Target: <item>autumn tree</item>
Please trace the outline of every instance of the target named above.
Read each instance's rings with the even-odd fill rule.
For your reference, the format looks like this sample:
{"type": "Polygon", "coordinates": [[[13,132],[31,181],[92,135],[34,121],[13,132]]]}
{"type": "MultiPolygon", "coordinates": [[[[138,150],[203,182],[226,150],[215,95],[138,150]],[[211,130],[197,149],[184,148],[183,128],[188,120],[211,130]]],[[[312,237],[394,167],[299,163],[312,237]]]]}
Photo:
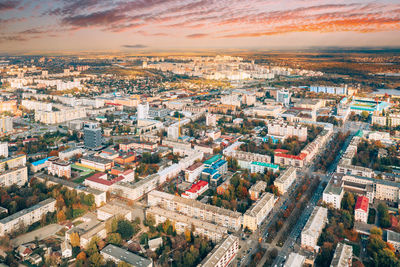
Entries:
{"type": "Polygon", "coordinates": [[[72,247],[79,247],[80,245],[80,238],[78,233],[76,232],[74,232],[70,234],[70,243],[72,247]]]}

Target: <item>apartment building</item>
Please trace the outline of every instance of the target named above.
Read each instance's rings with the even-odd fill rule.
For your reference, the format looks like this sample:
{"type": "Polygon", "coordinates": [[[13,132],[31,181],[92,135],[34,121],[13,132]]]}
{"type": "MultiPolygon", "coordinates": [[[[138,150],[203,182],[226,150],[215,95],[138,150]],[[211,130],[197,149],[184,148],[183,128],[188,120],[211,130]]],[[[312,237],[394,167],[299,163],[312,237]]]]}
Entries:
{"type": "Polygon", "coordinates": [[[270,212],[272,209],[274,205],[275,201],[274,195],[270,193],[264,193],[259,200],[252,205],[245,213],[243,216],[243,228],[247,228],[252,231],[255,231],[270,212]]]}
{"type": "Polygon", "coordinates": [[[66,107],[61,110],[55,111],[35,111],[35,121],[37,121],[46,124],[55,124],[62,123],[73,120],[85,118],[87,117],[87,112],[85,107],[80,107],[68,108],[66,107]]]}
{"type": "Polygon", "coordinates": [[[369,210],[369,201],[367,197],[363,196],[359,196],[357,199],[354,211],[355,215],[355,221],[359,221],[362,222],[367,223],[369,210]]]}
{"type": "Polygon", "coordinates": [[[97,219],[102,221],[106,221],[110,219],[111,218],[117,217],[121,217],[129,221],[132,221],[133,219],[132,211],[130,207],[124,206],[123,204],[119,204],[119,202],[114,202],[116,203],[108,203],[105,205],[97,209],[97,219]]]}
{"type": "Polygon", "coordinates": [[[53,157],[48,159],[48,173],[55,176],[59,177],[63,177],[68,179],[71,178],[71,163],[69,162],[63,161],[61,160],[57,157],[53,157]]]}
{"type": "Polygon", "coordinates": [[[274,162],[281,165],[286,166],[292,166],[296,167],[301,168],[305,165],[307,156],[307,154],[303,153],[298,154],[300,155],[291,155],[283,153],[276,153],[274,156],[274,162]]]}
{"type": "Polygon", "coordinates": [[[192,165],[188,167],[185,171],[185,181],[192,183],[199,178],[201,174],[204,169],[204,164],[200,162],[197,162],[192,165]]]}
{"type": "Polygon", "coordinates": [[[4,157],[7,158],[9,153],[8,148],[8,142],[0,142],[0,157],[4,157]]]}
{"type": "Polygon", "coordinates": [[[318,206],[314,208],[314,209],[311,215],[302,231],[301,236],[301,246],[306,249],[314,251],[314,250],[318,250],[317,242],[320,235],[323,229],[328,221],[328,216],[327,218],[328,210],[323,207],[318,206]]]}
{"type": "Polygon", "coordinates": [[[141,141],[137,140],[138,141],[132,141],[125,143],[123,143],[119,144],[119,149],[126,152],[130,150],[132,150],[143,149],[152,151],[156,149],[157,149],[158,146],[157,143],[141,141]]]}
{"type": "Polygon", "coordinates": [[[340,209],[341,207],[341,202],[344,195],[344,189],[342,186],[342,175],[338,175],[337,174],[333,175],[323,192],[323,202],[330,204],[336,209],[340,209]]]}
{"type": "Polygon", "coordinates": [[[52,110],[52,103],[39,101],[31,100],[27,100],[25,99],[21,101],[21,105],[24,107],[29,110],[40,111],[44,111],[51,112],[52,110]]]}
{"type": "Polygon", "coordinates": [[[56,200],[52,198],[49,198],[29,208],[20,211],[0,220],[0,236],[3,236],[14,231],[18,229],[21,225],[28,226],[36,222],[41,220],[43,215],[47,214],[49,212],[53,212],[56,210],[55,206],[56,200]]]}
{"type": "Polygon", "coordinates": [[[11,117],[2,116],[4,117],[0,117],[0,134],[4,134],[9,133],[13,131],[13,118],[11,117]]]}
{"type": "Polygon", "coordinates": [[[148,194],[148,206],[156,206],[158,205],[163,208],[171,211],[175,211],[190,217],[198,219],[207,221],[230,229],[236,230],[240,229],[242,216],[239,212],[236,212],[225,209],[207,204],[204,204],[199,201],[191,199],[187,199],[167,193],[154,190],[148,194]]]}
{"type": "Polygon", "coordinates": [[[184,233],[186,230],[190,231],[194,230],[193,234],[202,236],[206,237],[214,242],[218,242],[227,234],[228,230],[226,227],[220,226],[201,220],[194,218],[172,211],[153,206],[146,210],[146,216],[150,215],[154,217],[156,224],[162,223],[168,220],[172,222],[178,234],[184,233]]]}
{"type": "Polygon", "coordinates": [[[6,187],[10,186],[14,184],[21,186],[25,184],[28,180],[28,173],[26,165],[21,167],[17,167],[3,172],[0,172],[0,186],[6,187]]]}
{"type": "Polygon", "coordinates": [[[276,180],[275,178],[274,184],[278,189],[279,193],[282,194],[286,193],[289,187],[292,185],[296,178],[296,170],[294,167],[290,167],[282,173],[276,180]]]}
{"type": "Polygon", "coordinates": [[[91,169],[99,171],[104,172],[111,169],[114,165],[113,161],[108,159],[103,158],[96,156],[91,155],[89,156],[85,156],[80,159],[81,162],[76,164],[90,169],[91,169]]]}
{"type": "Polygon", "coordinates": [[[275,121],[271,121],[267,124],[268,130],[268,135],[274,136],[281,137],[280,139],[285,139],[291,137],[298,137],[299,141],[303,141],[302,142],[307,140],[307,127],[302,126],[298,125],[291,125],[287,123],[282,120],[273,120],[275,121]]]}
{"type": "Polygon", "coordinates": [[[336,248],[335,251],[330,267],[350,267],[352,266],[352,262],[353,246],[342,243],[338,243],[336,248]]]}
{"type": "Polygon", "coordinates": [[[257,162],[270,163],[271,161],[271,157],[267,155],[257,154],[258,153],[245,152],[237,149],[241,148],[240,147],[240,145],[245,144],[242,142],[236,142],[225,149],[224,149],[223,153],[225,157],[230,157],[235,158],[238,162],[238,164],[241,168],[250,169],[250,164],[253,162],[257,162]]]}
{"type": "Polygon", "coordinates": [[[93,188],[105,192],[110,191],[113,189],[113,185],[118,182],[123,180],[124,178],[123,176],[119,176],[113,179],[108,179],[108,175],[105,173],[96,173],[91,176],[85,179],[84,184],[85,185],[91,188],[93,188]]]}
{"type": "Polygon", "coordinates": [[[230,263],[235,259],[236,255],[239,250],[239,238],[233,235],[229,235],[229,236],[220,242],[197,267],[224,267],[229,266],[230,263]]]}
{"type": "Polygon", "coordinates": [[[206,126],[215,127],[216,127],[217,123],[217,119],[216,115],[211,113],[207,113],[206,118],[206,126]]]}
{"type": "Polygon", "coordinates": [[[254,161],[250,163],[250,172],[253,173],[265,173],[266,171],[270,171],[274,172],[274,173],[279,171],[279,165],[273,164],[271,163],[259,162],[254,161]]]}
{"type": "Polygon", "coordinates": [[[265,181],[259,180],[254,185],[250,187],[249,192],[248,190],[251,199],[254,200],[258,200],[261,195],[264,191],[267,186],[267,183],[265,181]]]}
{"type": "Polygon", "coordinates": [[[4,159],[0,159],[0,172],[5,171],[7,165],[8,169],[18,168],[17,167],[25,166],[26,164],[26,155],[22,154],[24,155],[17,155],[9,157],[4,159]]]}

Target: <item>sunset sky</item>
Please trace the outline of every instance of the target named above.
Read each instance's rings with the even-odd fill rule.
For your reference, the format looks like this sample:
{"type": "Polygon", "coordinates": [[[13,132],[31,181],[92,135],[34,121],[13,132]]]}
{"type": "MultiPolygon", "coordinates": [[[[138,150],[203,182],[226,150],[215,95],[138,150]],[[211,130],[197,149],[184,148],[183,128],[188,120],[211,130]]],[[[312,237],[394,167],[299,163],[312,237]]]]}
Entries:
{"type": "Polygon", "coordinates": [[[0,52],[49,51],[128,51],[222,49],[264,49],[297,48],[320,46],[400,46],[400,0],[376,1],[363,0],[359,1],[343,0],[329,1],[313,0],[160,0],[122,1],[100,0],[42,0],[38,1],[22,0],[0,0],[0,52]]]}

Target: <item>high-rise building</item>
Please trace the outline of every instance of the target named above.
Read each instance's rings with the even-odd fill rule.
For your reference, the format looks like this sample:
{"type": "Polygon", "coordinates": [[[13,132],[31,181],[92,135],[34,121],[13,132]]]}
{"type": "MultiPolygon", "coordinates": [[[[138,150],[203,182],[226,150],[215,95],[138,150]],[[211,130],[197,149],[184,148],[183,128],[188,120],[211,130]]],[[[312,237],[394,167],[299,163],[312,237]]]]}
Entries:
{"type": "Polygon", "coordinates": [[[13,131],[13,119],[10,117],[0,117],[0,134],[8,133],[12,131],[13,131]]]}
{"type": "Polygon", "coordinates": [[[215,127],[217,123],[217,120],[216,115],[215,115],[211,113],[207,113],[206,118],[206,125],[208,126],[215,127]]]}
{"type": "Polygon", "coordinates": [[[90,122],[89,123],[85,123],[84,128],[84,144],[86,148],[93,149],[93,150],[100,149],[102,146],[102,133],[101,128],[100,128],[98,123],[94,123],[90,122]]]}
{"type": "Polygon", "coordinates": [[[289,106],[290,102],[291,92],[290,94],[289,90],[284,89],[282,90],[277,91],[277,94],[276,101],[281,103],[285,106],[289,106]]]}
{"type": "Polygon", "coordinates": [[[149,114],[149,106],[148,102],[145,104],[139,104],[137,108],[137,118],[138,120],[143,119],[147,119],[149,114]]]}
{"type": "Polygon", "coordinates": [[[0,143],[0,156],[2,156],[6,158],[8,157],[8,143],[6,142],[2,142],[4,143],[0,143]]]}

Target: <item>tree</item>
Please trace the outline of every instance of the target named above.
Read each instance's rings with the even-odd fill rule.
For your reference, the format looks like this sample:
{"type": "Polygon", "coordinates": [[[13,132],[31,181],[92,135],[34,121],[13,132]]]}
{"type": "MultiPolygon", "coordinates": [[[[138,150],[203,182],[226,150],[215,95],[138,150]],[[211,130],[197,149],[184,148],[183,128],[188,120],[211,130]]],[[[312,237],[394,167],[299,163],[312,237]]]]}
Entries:
{"type": "Polygon", "coordinates": [[[85,261],[86,259],[86,253],[83,251],[82,251],[77,255],[76,259],[79,260],[85,261]]]}
{"type": "Polygon", "coordinates": [[[131,267],[133,266],[123,261],[121,261],[118,263],[118,267],[131,267]]]}
{"type": "Polygon", "coordinates": [[[119,233],[123,239],[129,239],[133,236],[134,232],[134,229],[131,223],[126,220],[120,220],[119,222],[118,220],[117,233],[119,233]]]}
{"type": "Polygon", "coordinates": [[[121,235],[118,233],[110,233],[107,238],[107,242],[118,246],[121,245],[122,241],[121,235]]]}
{"type": "Polygon", "coordinates": [[[70,234],[70,243],[72,247],[79,247],[80,245],[80,238],[78,233],[76,232],[74,232],[70,234]]]}
{"type": "Polygon", "coordinates": [[[191,242],[191,233],[189,229],[185,229],[184,236],[185,234],[185,239],[187,242],[191,242]]]}
{"type": "Polygon", "coordinates": [[[66,220],[66,218],[65,214],[63,210],[60,210],[57,214],[57,220],[58,222],[62,222],[66,220]]]}
{"type": "Polygon", "coordinates": [[[103,261],[103,258],[100,253],[97,252],[93,254],[89,257],[89,261],[92,265],[93,266],[101,266],[103,261]]]}

